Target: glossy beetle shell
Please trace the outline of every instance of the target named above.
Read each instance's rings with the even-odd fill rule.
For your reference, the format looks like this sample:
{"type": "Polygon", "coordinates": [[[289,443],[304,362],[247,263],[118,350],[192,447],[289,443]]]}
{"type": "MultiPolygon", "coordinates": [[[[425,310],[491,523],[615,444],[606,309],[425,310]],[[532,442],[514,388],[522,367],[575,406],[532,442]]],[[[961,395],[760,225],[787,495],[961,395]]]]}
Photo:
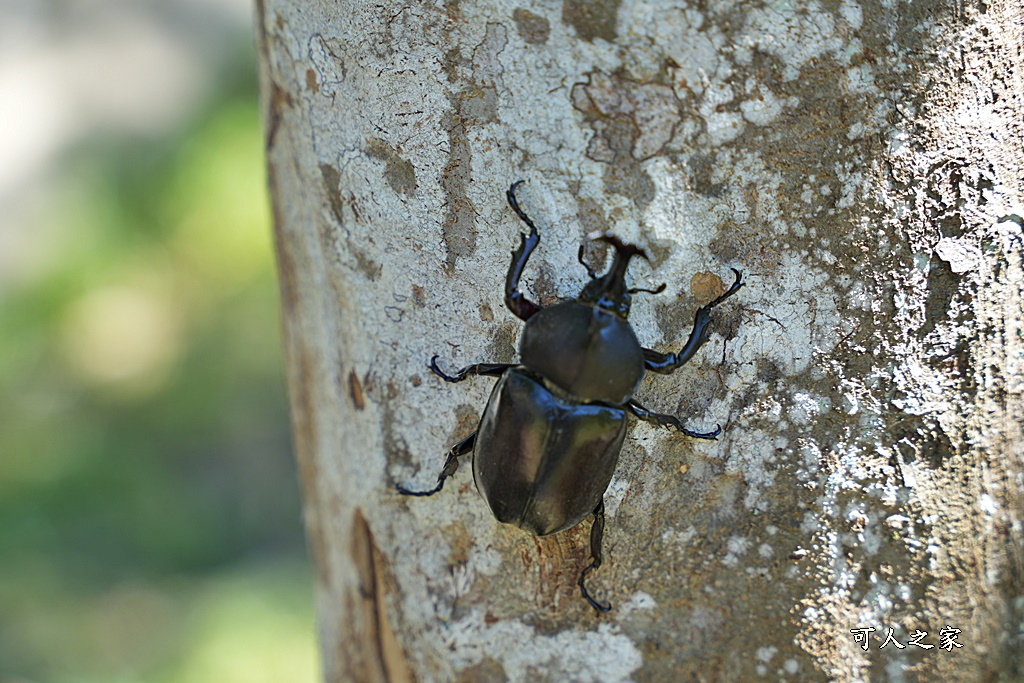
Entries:
{"type": "Polygon", "coordinates": [[[630,399],[644,374],[643,350],[628,322],[615,314],[599,307],[571,300],[540,310],[528,320],[524,329],[520,348],[523,365],[581,401],[601,401],[621,405],[630,399]]]}
{"type": "Polygon", "coordinates": [[[580,403],[578,399],[552,391],[522,366],[507,370],[496,384],[481,420],[473,456],[473,471],[476,484],[497,519],[543,536],[573,527],[594,511],[608,486],[615,469],[627,427],[626,409],[605,405],[580,403]]]}

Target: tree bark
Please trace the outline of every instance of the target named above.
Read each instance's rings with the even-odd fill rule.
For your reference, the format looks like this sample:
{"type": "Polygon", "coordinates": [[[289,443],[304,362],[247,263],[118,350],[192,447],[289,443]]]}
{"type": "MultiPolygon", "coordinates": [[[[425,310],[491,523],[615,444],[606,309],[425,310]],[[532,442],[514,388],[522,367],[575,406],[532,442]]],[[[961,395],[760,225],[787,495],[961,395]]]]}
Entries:
{"type": "Polygon", "coordinates": [[[317,569],[319,629],[327,681],[1015,681],[1024,676],[1024,466],[1024,275],[1023,12],[1015,1],[700,3],[575,0],[538,3],[257,0],[267,152],[279,260],[290,393],[311,553],[317,569]],[[439,495],[424,499],[398,496],[394,485],[432,486],[448,448],[475,428],[493,382],[484,378],[448,386],[426,370],[431,355],[447,370],[478,362],[515,362],[520,322],[503,307],[504,274],[523,227],[504,202],[505,189],[522,177],[521,204],[540,226],[541,242],[524,275],[524,289],[541,305],[577,295],[587,277],[575,254],[587,233],[604,229],[648,247],[652,262],[631,269],[636,286],[670,285],[663,295],[636,295],[631,320],[643,345],[667,352],[685,343],[696,308],[716,296],[733,267],[744,270],[748,286],[716,310],[711,342],[679,373],[645,378],[637,397],[650,409],[680,415],[691,429],[724,428],[718,442],[697,441],[641,423],[632,427],[606,498],[605,564],[590,577],[590,589],[615,607],[601,616],[579,599],[576,578],[587,561],[589,524],[541,540],[495,521],[475,490],[467,462],[439,495]],[[875,628],[859,643],[855,629],[875,628]]]}

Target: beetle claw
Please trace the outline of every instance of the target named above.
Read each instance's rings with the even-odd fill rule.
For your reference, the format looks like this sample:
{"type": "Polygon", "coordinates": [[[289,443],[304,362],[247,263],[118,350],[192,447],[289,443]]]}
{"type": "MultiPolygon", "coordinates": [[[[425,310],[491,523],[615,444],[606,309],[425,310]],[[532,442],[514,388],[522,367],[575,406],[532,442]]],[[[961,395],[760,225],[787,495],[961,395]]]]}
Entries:
{"type": "Polygon", "coordinates": [[[431,496],[441,491],[446,480],[458,470],[460,457],[472,451],[476,440],[477,432],[473,432],[453,446],[448,452],[441,472],[438,476],[437,484],[433,489],[422,491],[412,490],[400,485],[396,484],[396,489],[401,495],[422,496],[431,496]]]}
{"type": "Polygon", "coordinates": [[[722,430],[720,423],[714,431],[706,433],[690,431],[692,430],[682,429],[683,433],[692,438],[711,440],[717,440],[717,437],[721,434],[722,430]]]}
{"type": "Polygon", "coordinates": [[[459,382],[458,378],[445,374],[439,367],[437,363],[437,358],[440,357],[436,354],[432,357],[428,366],[430,370],[445,381],[451,383],[459,382]]]}
{"type": "Polygon", "coordinates": [[[594,561],[583,570],[578,581],[578,585],[581,591],[582,597],[596,610],[600,612],[607,612],[611,610],[611,604],[608,602],[600,602],[594,599],[590,594],[585,585],[585,580],[588,573],[599,565],[599,561],[594,561]]]}
{"type": "Polygon", "coordinates": [[[729,288],[728,290],[704,307],[703,308],[709,311],[720,303],[734,294],[738,290],[746,284],[742,280],[742,272],[734,267],[730,269],[735,273],[736,277],[733,284],[729,288]]]}
{"type": "Polygon", "coordinates": [[[583,596],[592,607],[596,610],[600,612],[605,613],[611,611],[611,604],[607,602],[599,602],[594,599],[588,594],[584,592],[583,596]]]}
{"type": "Polygon", "coordinates": [[[432,489],[424,491],[419,491],[408,489],[399,484],[395,485],[396,490],[399,494],[409,496],[415,496],[420,497],[433,495],[437,493],[442,489],[444,480],[442,479],[438,482],[437,486],[432,489]]]}

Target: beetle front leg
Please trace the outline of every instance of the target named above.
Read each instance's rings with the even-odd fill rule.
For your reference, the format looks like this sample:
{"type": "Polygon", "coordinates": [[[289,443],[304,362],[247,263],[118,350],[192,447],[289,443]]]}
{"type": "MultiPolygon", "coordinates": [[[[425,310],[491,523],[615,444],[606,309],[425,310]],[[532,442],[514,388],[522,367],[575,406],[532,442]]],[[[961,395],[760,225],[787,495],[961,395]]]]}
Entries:
{"type": "Polygon", "coordinates": [[[596,610],[600,612],[608,612],[611,608],[610,602],[601,603],[592,598],[585,585],[586,576],[592,571],[600,567],[602,563],[602,544],[605,521],[603,498],[594,510],[594,521],[591,528],[590,545],[592,562],[581,572],[578,583],[583,598],[596,610]]]}
{"type": "Polygon", "coordinates": [[[693,431],[688,429],[683,426],[679,419],[671,415],[655,413],[647,409],[634,400],[631,399],[627,404],[628,409],[636,416],[642,420],[667,428],[673,428],[692,438],[715,440],[721,432],[721,427],[719,424],[714,431],[706,433],[693,431]]]}
{"type": "Polygon", "coordinates": [[[437,362],[438,354],[432,357],[428,367],[438,376],[445,381],[451,383],[460,382],[473,375],[496,377],[500,376],[508,369],[515,366],[512,364],[499,364],[483,363],[471,365],[463,368],[454,376],[447,375],[438,367],[437,362]]]}
{"type": "Polygon", "coordinates": [[[474,432],[456,444],[448,451],[444,465],[438,479],[436,486],[432,489],[424,491],[416,491],[408,489],[400,485],[396,485],[397,490],[401,495],[422,496],[429,496],[437,493],[442,490],[445,480],[453,475],[458,469],[460,457],[472,451],[478,432],[474,432]]]}
{"type": "Polygon", "coordinates": [[[512,261],[506,276],[505,291],[505,302],[510,311],[522,320],[527,320],[540,310],[540,306],[527,299],[519,289],[519,283],[522,273],[531,254],[539,243],[539,234],[534,223],[519,207],[515,197],[515,190],[524,181],[520,180],[512,184],[507,193],[507,198],[511,207],[517,215],[530,229],[529,235],[521,235],[521,244],[512,254],[512,261]]]}
{"type": "Polygon", "coordinates": [[[719,297],[698,309],[695,318],[695,322],[687,343],[680,352],[676,353],[663,354],[649,349],[642,349],[645,361],[645,369],[664,374],[669,374],[688,362],[708,339],[709,331],[708,326],[711,321],[710,311],[731,296],[743,286],[742,273],[733,267],[736,278],[731,287],[719,297]]]}

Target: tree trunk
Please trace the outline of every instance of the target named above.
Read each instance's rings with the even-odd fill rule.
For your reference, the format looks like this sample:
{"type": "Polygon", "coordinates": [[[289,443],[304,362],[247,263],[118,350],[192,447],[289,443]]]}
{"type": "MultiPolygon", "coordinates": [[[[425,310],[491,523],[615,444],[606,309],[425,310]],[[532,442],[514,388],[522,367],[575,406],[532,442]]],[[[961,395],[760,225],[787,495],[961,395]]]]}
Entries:
{"type": "MultiPolygon", "coordinates": [[[[1024,330],[1022,326],[1024,13],[1015,1],[697,3],[576,0],[539,3],[262,0],[258,4],[270,184],[275,214],[291,400],[311,551],[318,573],[319,626],[327,681],[1015,681],[1024,676],[1021,642],[1024,617],[1024,330]],[[602,229],[647,246],[652,261],[632,268],[634,287],[669,286],[663,295],[637,294],[630,319],[643,345],[665,352],[685,343],[696,308],[716,296],[733,267],[743,270],[748,285],[716,310],[711,341],[679,373],[645,378],[636,395],[647,408],[680,416],[692,429],[724,428],[719,441],[698,441],[641,423],[632,426],[606,499],[605,564],[589,576],[590,590],[615,606],[601,616],[580,599],[575,580],[589,557],[589,524],[542,539],[495,521],[475,490],[468,460],[440,494],[423,499],[399,496],[394,485],[432,486],[448,447],[474,430],[494,380],[447,385],[426,369],[434,353],[445,370],[480,362],[514,363],[520,323],[503,305],[504,275],[524,227],[505,203],[504,190],[521,177],[520,202],[540,226],[541,242],[523,276],[526,294],[542,305],[577,295],[588,278],[575,255],[586,234],[602,229]]],[[[598,270],[603,252],[591,248],[586,258],[598,270]]]]}

